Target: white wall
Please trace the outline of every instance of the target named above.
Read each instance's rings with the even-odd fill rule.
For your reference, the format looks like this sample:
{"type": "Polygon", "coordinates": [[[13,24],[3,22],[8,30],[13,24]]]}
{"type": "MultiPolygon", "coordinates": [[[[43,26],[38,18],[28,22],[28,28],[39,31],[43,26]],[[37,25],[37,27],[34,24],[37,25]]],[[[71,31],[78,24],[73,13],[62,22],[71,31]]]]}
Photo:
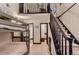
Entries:
{"type": "Polygon", "coordinates": [[[72,5],[75,3],[62,3],[62,5],[58,4],[56,4],[57,8],[56,6],[57,9],[56,16],[59,16],[60,15],[65,11],[72,5]]]}
{"type": "Polygon", "coordinates": [[[4,44],[8,42],[12,42],[11,33],[9,32],[0,32],[0,47],[3,43],[4,44]]]}
{"type": "Polygon", "coordinates": [[[73,34],[79,41],[79,25],[78,27],[79,23],[79,11],[78,13],[79,9],[78,6],[79,8],[79,4],[76,5],[70,10],[66,13],[60,18],[62,21],[73,34]]]}
{"type": "Polygon", "coordinates": [[[19,13],[19,3],[9,3],[10,7],[9,7],[11,12],[15,15],[15,14],[19,13]]]}
{"type": "Polygon", "coordinates": [[[23,20],[24,22],[29,23],[34,23],[34,43],[40,43],[40,23],[49,23],[50,19],[50,15],[49,17],[50,14],[26,14],[28,15],[24,15],[28,17],[28,19],[23,20]]]}
{"type": "Polygon", "coordinates": [[[33,24],[29,24],[30,35],[30,39],[33,39],[33,24]]]}
{"type": "Polygon", "coordinates": [[[47,29],[46,31],[47,27],[46,28],[47,25],[46,24],[42,24],[41,27],[41,38],[46,38],[45,32],[46,33],[47,33],[47,29]]]}
{"type": "MultiPolygon", "coordinates": [[[[17,3],[0,3],[0,12],[2,11],[3,12],[9,15],[16,16],[14,15],[18,14],[19,10],[19,4],[17,3]],[[10,6],[5,5],[8,4],[10,6]]],[[[0,13],[0,14],[1,14],[2,13],[0,13]]]]}
{"type": "Polygon", "coordinates": [[[65,11],[73,4],[75,3],[62,3],[60,6],[60,3],[52,3],[51,2],[50,7],[52,10],[53,15],[55,11],[56,12],[55,15],[56,17],[60,15],[65,11]]]}
{"type": "MultiPolygon", "coordinates": [[[[51,33],[49,24],[50,18],[50,14],[46,13],[48,14],[44,13],[46,14],[29,14],[24,16],[27,16],[28,19],[23,19],[24,22],[29,23],[34,23],[34,43],[40,43],[40,23],[48,23],[48,37],[51,37],[52,41],[51,40],[51,45],[52,49],[51,50],[53,55],[55,55],[56,54],[54,46],[53,39],[51,33]]],[[[22,20],[22,19],[21,18],[21,20],[22,20]]]]}

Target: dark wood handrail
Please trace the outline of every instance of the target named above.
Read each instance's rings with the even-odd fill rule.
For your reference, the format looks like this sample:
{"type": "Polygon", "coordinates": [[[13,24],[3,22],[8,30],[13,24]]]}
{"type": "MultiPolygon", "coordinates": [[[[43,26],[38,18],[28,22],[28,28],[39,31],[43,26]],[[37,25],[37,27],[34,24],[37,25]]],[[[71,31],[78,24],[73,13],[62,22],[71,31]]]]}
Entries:
{"type": "Polygon", "coordinates": [[[72,7],[76,5],[78,3],[75,3],[71,6],[65,11],[60,15],[57,17],[59,18],[72,8],[72,7]]]}

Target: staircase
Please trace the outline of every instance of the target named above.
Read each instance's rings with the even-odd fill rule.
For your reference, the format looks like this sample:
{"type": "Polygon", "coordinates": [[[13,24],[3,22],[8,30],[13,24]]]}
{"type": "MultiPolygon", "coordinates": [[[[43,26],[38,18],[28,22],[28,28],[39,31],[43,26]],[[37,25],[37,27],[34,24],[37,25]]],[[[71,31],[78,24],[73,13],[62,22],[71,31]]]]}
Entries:
{"type": "Polygon", "coordinates": [[[54,43],[54,45],[56,52],[57,55],[71,55],[74,54],[72,55],[79,54],[79,42],[67,28],[61,21],[58,17],[58,19],[54,17],[52,13],[50,13],[50,27],[53,39],[54,43]]]}

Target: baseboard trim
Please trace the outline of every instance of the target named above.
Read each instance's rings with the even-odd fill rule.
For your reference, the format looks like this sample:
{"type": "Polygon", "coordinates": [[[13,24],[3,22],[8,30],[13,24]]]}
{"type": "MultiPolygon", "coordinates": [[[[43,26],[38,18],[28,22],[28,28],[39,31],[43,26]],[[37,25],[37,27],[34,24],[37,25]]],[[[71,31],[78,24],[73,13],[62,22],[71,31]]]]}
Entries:
{"type": "Polygon", "coordinates": [[[40,43],[32,43],[35,44],[42,44],[40,43]]]}

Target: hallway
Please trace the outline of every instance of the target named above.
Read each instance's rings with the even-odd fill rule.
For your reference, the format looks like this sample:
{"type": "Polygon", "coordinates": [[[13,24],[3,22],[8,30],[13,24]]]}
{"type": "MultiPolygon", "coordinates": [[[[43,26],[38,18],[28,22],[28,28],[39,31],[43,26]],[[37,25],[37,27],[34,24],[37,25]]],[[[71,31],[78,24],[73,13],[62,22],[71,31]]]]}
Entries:
{"type": "Polygon", "coordinates": [[[52,3],[32,3],[34,4],[28,3],[15,3],[11,4],[7,3],[1,4],[0,2],[0,52],[1,50],[0,54],[9,55],[14,55],[12,54],[17,55],[79,55],[79,25],[78,27],[79,23],[79,12],[78,14],[79,7],[78,9],[79,5],[79,4],[75,3],[67,4],[57,3],[59,4],[55,3],[56,4],[52,3]],[[19,44],[16,43],[21,43],[19,44]],[[41,41],[41,45],[40,43],[41,41]]]}
{"type": "Polygon", "coordinates": [[[47,44],[44,42],[40,44],[34,44],[31,46],[29,55],[50,55],[49,49],[47,44]]]}

